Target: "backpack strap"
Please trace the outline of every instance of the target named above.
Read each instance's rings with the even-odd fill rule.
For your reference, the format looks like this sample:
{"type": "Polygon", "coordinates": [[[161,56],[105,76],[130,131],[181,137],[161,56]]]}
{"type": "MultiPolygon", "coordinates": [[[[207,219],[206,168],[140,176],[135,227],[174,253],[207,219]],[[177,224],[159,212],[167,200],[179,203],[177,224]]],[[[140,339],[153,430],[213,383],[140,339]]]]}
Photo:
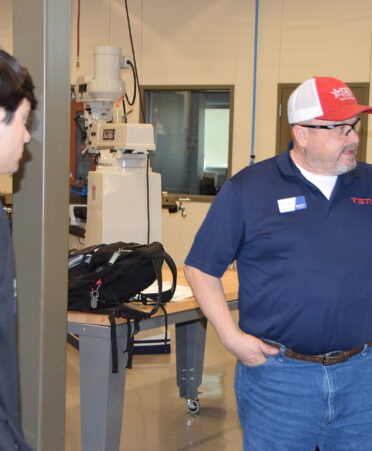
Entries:
{"type": "Polygon", "coordinates": [[[158,293],[147,294],[146,297],[156,301],[150,312],[143,312],[133,308],[124,303],[119,303],[116,295],[112,289],[112,297],[118,305],[113,312],[109,313],[109,319],[111,327],[111,340],[112,362],[112,373],[118,373],[118,354],[115,317],[122,317],[127,319],[127,349],[123,352],[128,352],[127,368],[131,368],[132,364],[134,341],[134,335],[140,331],[139,323],[142,319],[149,318],[161,307],[164,313],[166,330],[165,333],[165,349],[167,342],[167,336],[168,322],[167,313],[162,303],[168,302],[172,297],[176,289],[177,275],[177,268],[172,258],[163,250],[160,256],[154,256],[152,259],[153,266],[158,283],[158,293]],[[163,260],[166,262],[171,271],[173,279],[172,282],[172,287],[164,292],[162,290],[162,268],[163,260]],[[131,323],[132,319],[134,322],[134,329],[132,334],[131,323]]]}
{"type": "Polygon", "coordinates": [[[167,347],[168,329],[168,315],[166,310],[163,304],[160,304],[160,308],[161,308],[164,314],[165,329],[164,346],[164,353],[168,352],[167,351],[167,347]]]}
{"type": "Polygon", "coordinates": [[[130,369],[132,368],[132,364],[134,349],[134,335],[138,333],[140,329],[139,324],[140,318],[135,318],[134,321],[134,327],[133,332],[132,334],[131,328],[131,324],[130,319],[127,319],[127,348],[124,352],[128,353],[127,363],[126,368],[130,369]]]}
{"type": "Polygon", "coordinates": [[[116,328],[115,315],[114,311],[109,314],[109,319],[111,327],[110,329],[111,341],[111,346],[112,366],[112,373],[118,373],[118,358],[117,341],[116,328]]]}
{"type": "Polygon", "coordinates": [[[177,279],[177,269],[175,264],[172,258],[164,250],[164,259],[171,271],[172,275],[172,285],[170,289],[163,293],[163,302],[169,302],[170,300],[173,296],[176,289],[177,279]]]}
{"type": "Polygon", "coordinates": [[[111,342],[112,369],[112,373],[118,373],[118,353],[116,329],[116,325],[115,318],[122,317],[127,320],[127,348],[124,352],[128,352],[128,358],[126,368],[132,368],[132,364],[134,341],[134,335],[138,333],[140,329],[139,323],[143,318],[148,318],[151,314],[131,308],[126,305],[121,305],[109,314],[111,342]],[[133,320],[134,326],[132,333],[132,327],[131,320],[133,320]]]}
{"type": "Polygon", "coordinates": [[[112,366],[112,373],[118,373],[118,351],[117,344],[116,325],[115,318],[122,317],[127,319],[127,349],[123,352],[128,352],[127,368],[132,368],[132,363],[134,340],[134,336],[139,330],[139,321],[152,315],[149,313],[139,311],[119,302],[116,295],[111,288],[111,293],[114,300],[118,305],[109,315],[110,326],[111,344],[112,366]],[[134,329],[133,334],[131,328],[131,320],[134,320],[134,329]]]}
{"type": "Polygon", "coordinates": [[[158,293],[147,293],[142,297],[157,301],[160,297],[161,303],[165,303],[170,301],[174,294],[176,288],[177,280],[177,269],[175,264],[171,256],[164,251],[162,256],[164,260],[167,264],[172,274],[172,284],[171,288],[163,292],[162,290],[162,274],[161,270],[162,262],[160,264],[160,269],[157,264],[155,268],[155,258],[153,261],[155,271],[158,281],[159,290],[158,293]],[[161,283],[159,286],[159,279],[161,283]]]}

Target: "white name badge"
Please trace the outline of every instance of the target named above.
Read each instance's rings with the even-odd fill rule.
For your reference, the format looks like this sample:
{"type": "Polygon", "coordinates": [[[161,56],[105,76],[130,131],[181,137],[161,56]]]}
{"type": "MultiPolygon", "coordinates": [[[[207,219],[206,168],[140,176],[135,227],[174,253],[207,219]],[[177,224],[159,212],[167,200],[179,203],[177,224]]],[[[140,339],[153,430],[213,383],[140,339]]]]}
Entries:
{"type": "Polygon", "coordinates": [[[285,213],[306,209],[307,207],[306,200],[304,196],[297,196],[299,197],[294,197],[283,199],[279,199],[278,202],[277,200],[280,213],[285,213]]]}

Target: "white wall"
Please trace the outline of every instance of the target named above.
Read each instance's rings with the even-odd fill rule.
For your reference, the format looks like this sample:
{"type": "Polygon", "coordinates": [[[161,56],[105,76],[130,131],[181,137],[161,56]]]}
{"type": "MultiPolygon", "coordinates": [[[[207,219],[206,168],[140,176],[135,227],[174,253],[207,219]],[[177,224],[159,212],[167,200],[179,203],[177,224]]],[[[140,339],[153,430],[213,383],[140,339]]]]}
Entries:
{"type": "MultiPolygon", "coordinates": [[[[257,93],[256,136],[256,148],[260,160],[272,156],[274,151],[276,134],[277,83],[301,82],[315,75],[322,76],[333,76],[348,82],[371,82],[371,43],[372,21],[372,2],[368,0],[356,0],[352,2],[345,0],[260,0],[258,88],[257,93]]],[[[367,151],[367,161],[372,162],[372,141],[368,138],[367,151]]],[[[372,100],[372,85],[369,92],[372,100]]],[[[371,119],[368,124],[371,131],[371,119]]],[[[372,136],[370,131],[368,137],[372,136]]]]}
{"type": "MultiPolygon", "coordinates": [[[[128,0],[140,79],[142,84],[235,84],[233,147],[233,174],[249,163],[251,134],[255,0],[128,0]]],[[[300,82],[314,75],[331,75],[349,82],[371,82],[371,63],[372,1],[367,0],[259,0],[258,52],[255,145],[256,161],[273,156],[275,151],[277,111],[277,83],[300,82]]],[[[72,0],[71,80],[93,72],[93,46],[98,45],[119,45],[125,55],[131,55],[128,31],[123,0],[97,0],[81,1],[80,69],[76,67],[76,24],[77,0],[72,0]]],[[[163,230],[165,247],[176,259],[177,264],[181,264],[196,230],[204,217],[209,205],[194,203],[187,206],[187,218],[163,212],[163,230]]],[[[11,0],[2,0],[0,23],[0,44],[4,41],[11,49],[11,0]]],[[[367,161],[372,162],[372,139],[367,140],[367,161]]],[[[130,71],[124,76],[130,95],[133,89],[130,71]]],[[[138,105],[131,121],[138,121],[138,105]]]]}

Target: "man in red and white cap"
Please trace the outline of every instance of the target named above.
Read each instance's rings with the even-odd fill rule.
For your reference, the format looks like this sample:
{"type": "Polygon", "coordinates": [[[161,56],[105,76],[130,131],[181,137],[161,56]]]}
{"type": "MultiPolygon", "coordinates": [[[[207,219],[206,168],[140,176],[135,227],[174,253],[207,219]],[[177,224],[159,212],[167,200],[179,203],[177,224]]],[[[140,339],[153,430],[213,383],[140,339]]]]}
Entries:
{"type": "Polygon", "coordinates": [[[313,451],[317,444],[322,451],[354,450],[368,451],[372,449],[372,179],[372,165],[355,161],[359,140],[360,114],[372,112],[369,106],[359,105],[349,87],[339,80],[331,77],[315,77],[301,84],[291,95],[288,105],[288,115],[293,137],[293,149],[244,169],[226,182],[213,203],[186,260],[185,273],[201,308],[228,350],[237,357],[235,388],[239,414],[244,434],[244,450],[267,451],[313,451]],[[220,278],[230,263],[236,260],[239,278],[239,327],[234,323],[227,305],[220,278]]]}
{"type": "Polygon", "coordinates": [[[358,104],[350,88],[340,80],[329,77],[314,77],[301,84],[290,96],[288,104],[288,115],[289,123],[293,125],[292,129],[295,144],[292,154],[293,161],[304,169],[316,174],[331,175],[339,175],[354,169],[356,165],[356,153],[359,140],[358,133],[360,126],[360,119],[358,115],[362,113],[372,113],[372,108],[358,104]],[[309,152],[308,145],[308,140],[317,148],[309,152]],[[337,136],[343,138],[340,140],[331,139],[337,136]],[[327,133],[323,130],[332,131],[327,133]]]}

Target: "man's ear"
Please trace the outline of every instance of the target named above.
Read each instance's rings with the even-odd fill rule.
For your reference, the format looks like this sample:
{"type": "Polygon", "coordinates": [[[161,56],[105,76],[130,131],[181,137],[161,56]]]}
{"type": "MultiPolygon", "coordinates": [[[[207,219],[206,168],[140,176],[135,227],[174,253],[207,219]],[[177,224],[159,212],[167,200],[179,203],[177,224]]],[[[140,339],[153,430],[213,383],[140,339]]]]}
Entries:
{"type": "Polygon", "coordinates": [[[0,123],[4,121],[5,119],[6,113],[4,108],[2,107],[0,107],[0,123]]]}
{"type": "Polygon", "coordinates": [[[295,125],[293,126],[292,127],[292,133],[295,140],[301,147],[305,148],[308,142],[309,136],[309,129],[302,127],[299,125],[295,125]]]}

